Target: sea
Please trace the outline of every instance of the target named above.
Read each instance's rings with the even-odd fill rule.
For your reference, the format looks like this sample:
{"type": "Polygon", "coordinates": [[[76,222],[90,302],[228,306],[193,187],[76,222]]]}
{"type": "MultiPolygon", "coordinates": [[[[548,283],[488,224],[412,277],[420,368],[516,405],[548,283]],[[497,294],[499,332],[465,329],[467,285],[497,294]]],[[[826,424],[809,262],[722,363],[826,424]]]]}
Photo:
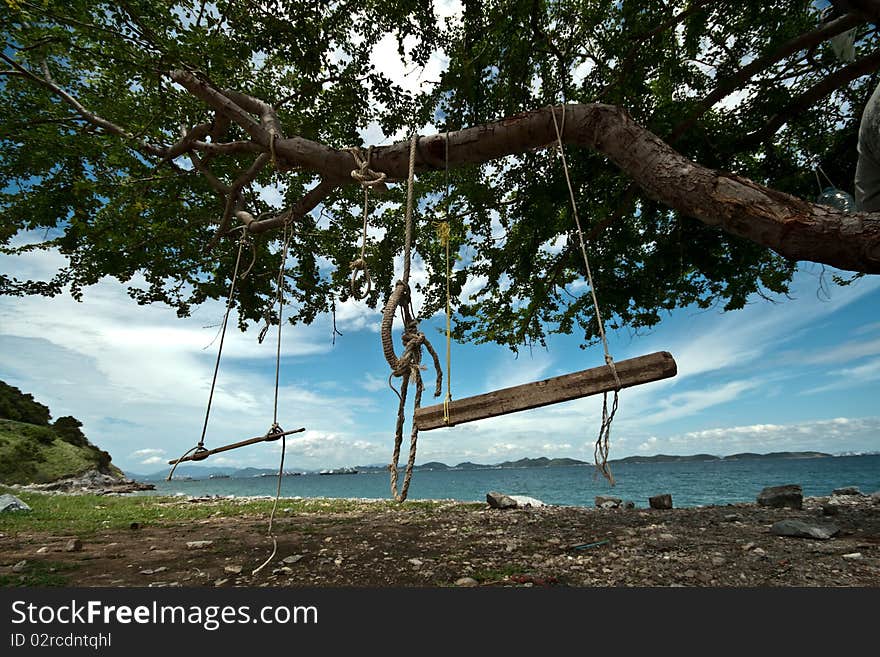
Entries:
{"type": "MultiPolygon", "coordinates": [[[[836,487],[856,486],[864,493],[880,492],[880,454],[812,458],[630,463],[611,464],[615,482],[613,486],[591,467],[578,465],[531,468],[493,468],[466,470],[418,470],[414,472],[408,495],[410,500],[431,499],[484,502],[486,493],[492,491],[535,498],[547,504],[565,506],[594,506],[596,495],[611,496],[634,502],[637,508],[648,508],[648,497],[660,494],[671,494],[676,508],[753,502],[763,487],[787,484],[801,484],[805,496],[829,496],[836,487]]],[[[388,472],[360,472],[356,474],[322,475],[315,473],[282,477],[281,497],[293,498],[336,498],[391,499],[388,472]]],[[[275,496],[277,485],[277,476],[159,481],[153,494],[195,496],[275,496]]]]}

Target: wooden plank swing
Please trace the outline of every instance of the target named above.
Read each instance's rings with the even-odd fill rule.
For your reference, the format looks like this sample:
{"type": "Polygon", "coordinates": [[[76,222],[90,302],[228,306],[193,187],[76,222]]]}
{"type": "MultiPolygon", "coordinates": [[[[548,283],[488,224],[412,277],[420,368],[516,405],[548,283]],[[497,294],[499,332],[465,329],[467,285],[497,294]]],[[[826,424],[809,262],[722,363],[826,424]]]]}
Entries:
{"type": "MultiPolygon", "coordinates": [[[[449,427],[464,423],[568,401],[615,390],[616,386],[613,372],[609,366],[600,366],[556,377],[501,389],[496,391],[450,401],[445,408],[443,403],[416,409],[413,420],[419,430],[425,431],[443,427],[449,427]]],[[[620,389],[673,377],[677,372],[677,366],[670,352],[662,351],[617,362],[615,366],[620,383],[620,389]]]]}

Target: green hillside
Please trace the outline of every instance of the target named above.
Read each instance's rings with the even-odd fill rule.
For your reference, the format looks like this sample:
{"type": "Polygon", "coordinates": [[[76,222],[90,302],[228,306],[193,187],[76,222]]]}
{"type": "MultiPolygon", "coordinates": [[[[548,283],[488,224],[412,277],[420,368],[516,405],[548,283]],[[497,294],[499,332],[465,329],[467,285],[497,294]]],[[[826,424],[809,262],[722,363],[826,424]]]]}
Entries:
{"type": "Polygon", "coordinates": [[[75,445],[62,439],[51,426],[41,426],[8,420],[0,420],[0,483],[11,484],[46,483],[77,474],[96,468],[110,472],[118,472],[110,463],[109,455],[91,444],[75,445]]]}
{"type": "Polygon", "coordinates": [[[71,416],[64,416],[50,423],[51,415],[48,408],[33,399],[32,395],[24,393],[0,380],[0,483],[11,484],[47,483],[95,469],[121,477],[121,472],[113,465],[109,454],[90,443],[81,430],[82,422],[71,416]]]}

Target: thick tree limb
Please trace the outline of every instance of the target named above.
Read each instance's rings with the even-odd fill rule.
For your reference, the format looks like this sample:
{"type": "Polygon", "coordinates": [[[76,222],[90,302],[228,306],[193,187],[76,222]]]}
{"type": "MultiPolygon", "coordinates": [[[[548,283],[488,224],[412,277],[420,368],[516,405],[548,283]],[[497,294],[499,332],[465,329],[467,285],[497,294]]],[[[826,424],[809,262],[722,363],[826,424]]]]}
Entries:
{"type": "MultiPolygon", "coordinates": [[[[706,223],[767,247],[790,259],[820,262],[843,269],[868,273],[880,273],[880,214],[861,213],[849,214],[798,199],[732,174],[711,170],[689,160],[652,133],[635,123],[625,111],[609,104],[566,105],[567,115],[563,138],[565,142],[595,149],[604,154],[639,185],[649,197],[706,223]]],[[[470,163],[480,163],[552,144],[556,140],[550,108],[545,108],[515,116],[493,123],[449,133],[449,166],[470,163]]],[[[408,141],[377,148],[373,150],[372,168],[397,178],[405,177],[407,169],[408,141]]],[[[434,158],[443,157],[446,135],[439,134],[423,139],[423,149],[434,158]]],[[[417,168],[430,168],[420,161],[417,168]]]]}

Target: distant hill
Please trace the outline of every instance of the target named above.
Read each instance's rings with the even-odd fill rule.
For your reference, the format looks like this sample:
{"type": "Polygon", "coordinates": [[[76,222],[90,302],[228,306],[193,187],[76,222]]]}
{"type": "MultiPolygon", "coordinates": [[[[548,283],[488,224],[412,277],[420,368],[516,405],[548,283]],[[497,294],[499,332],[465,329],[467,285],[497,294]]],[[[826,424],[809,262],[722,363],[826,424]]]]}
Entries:
{"type": "MultiPolygon", "coordinates": [[[[667,463],[772,459],[791,459],[831,457],[831,454],[819,452],[777,452],[766,454],[743,453],[722,457],[709,454],[677,455],[631,456],[609,462],[613,464],[630,463],[667,463]]],[[[570,458],[558,458],[536,457],[503,462],[496,464],[482,464],[470,462],[463,462],[453,466],[437,461],[428,462],[414,466],[415,471],[475,470],[492,469],[541,468],[552,467],[593,467],[592,463],[570,458]]],[[[212,474],[228,476],[232,478],[244,478],[278,473],[276,468],[251,468],[239,469],[227,467],[211,467],[207,465],[181,465],[175,472],[175,478],[190,477],[194,479],[208,479],[212,474]]],[[[354,467],[359,473],[370,474],[388,472],[387,464],[355,465],[354,467]]],[[[166,479],[168,470],[145,475],[129,473],[130,477],[145,481],[154,481],[166,479]]],[[[294,468],[284,468],[288,472],[305,472],[294,468]]]]}
{"type": "Polygon", "coordinates": [[[652,456],[632,456],[610,461],[610,463],[637,463],[680,462],[701,462],[723,460],[719,456],[707,454],[700,454],[683,456],[679,455],[665,455],[661,454],[652,456]]]}

